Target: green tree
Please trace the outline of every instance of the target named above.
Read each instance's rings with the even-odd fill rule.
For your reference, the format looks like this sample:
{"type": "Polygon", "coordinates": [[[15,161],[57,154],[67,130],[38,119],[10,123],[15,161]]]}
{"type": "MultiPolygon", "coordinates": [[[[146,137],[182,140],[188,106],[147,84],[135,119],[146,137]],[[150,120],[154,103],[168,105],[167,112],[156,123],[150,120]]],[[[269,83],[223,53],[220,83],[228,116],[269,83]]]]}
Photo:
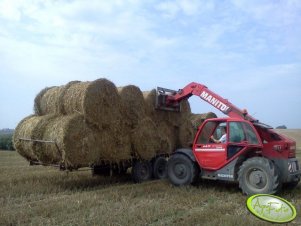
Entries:
{"type": "Polygon", "coordinates": [[[1,134],[0,137],[0,149],[3,150],[14,150],[13,144],[12,142],[12,138],[13,134],[1,134]]]}

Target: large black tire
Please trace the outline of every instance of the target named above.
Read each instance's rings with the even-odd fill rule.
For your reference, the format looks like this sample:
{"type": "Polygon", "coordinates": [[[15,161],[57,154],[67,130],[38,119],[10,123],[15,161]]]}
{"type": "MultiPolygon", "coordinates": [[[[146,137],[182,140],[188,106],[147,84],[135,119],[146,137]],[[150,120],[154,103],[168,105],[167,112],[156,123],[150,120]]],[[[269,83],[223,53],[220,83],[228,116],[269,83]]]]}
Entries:
{"type": "Polygon", "coordinates": [[[167,177],[167,161],[165,157],[160,156],[156,158],[155,158],[153,162],[153,175],[154,179],[166,179],[167,177]]]}
{"type": "Polygon", "coordinates": [[[133,163],[132,172],[132,177],[134,182],[136,183],[140,183],[151,179],[152,177],[152,167],[150,162],[148,161],[137,161],[133,163]]]}
{"type": "Polygon", "coordinates": [[[254,157],[245,161],[240,167],[238,172],[238,176],[239,186],[244,194],[248,195],[259,194],[274,194],[278,192],[281,188],[281,184],[279,180],[279,175],[277,169],[273,163],[273,162],[263,157],[254,157]]]}
{"type": "Polygon", "coordinates": [[[168,161],[167,168],[167,172],[169,181],[174,185],[178,186],[187,185],[194,183],[195,183],[198,178],[199,174],[199,169],[195,162],[194,162],[188,157],[182,154],[173,154],[168,161]]]}

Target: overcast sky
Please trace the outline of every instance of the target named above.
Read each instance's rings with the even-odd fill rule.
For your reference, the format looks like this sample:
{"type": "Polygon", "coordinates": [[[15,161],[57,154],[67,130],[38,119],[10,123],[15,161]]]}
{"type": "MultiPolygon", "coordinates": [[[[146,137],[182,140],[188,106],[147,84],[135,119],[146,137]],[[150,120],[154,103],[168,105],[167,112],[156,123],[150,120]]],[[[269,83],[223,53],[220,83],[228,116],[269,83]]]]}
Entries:
{"type": "MultiPolygon", "coordinates": [[[[33,101],[37,93],[46,86],[62,85],[71,80],[89,81],[104,77],[109,79],[118,86],[133,84],[138,86],[143,90],[149,90],[158,86],[174,89],[180,89],[192,81],[204,84],[221,96],[227,99],[240,108],[245,108],[256,118],[274,127],[285,124],[288,128],[301,128],[301,1],[297,0],[251,0],[214,1],[180,0],[167,1],[157,0],[102,0],[77,1],[17,0],[0,0],[0,69],[1,73],[0,90],[0,128],[14,128],[21,119],[33,112],[33,101]]],[[[223,115],[196,97],[190,99],[193,113],[215,111],[219,116],[223,115]]]]}

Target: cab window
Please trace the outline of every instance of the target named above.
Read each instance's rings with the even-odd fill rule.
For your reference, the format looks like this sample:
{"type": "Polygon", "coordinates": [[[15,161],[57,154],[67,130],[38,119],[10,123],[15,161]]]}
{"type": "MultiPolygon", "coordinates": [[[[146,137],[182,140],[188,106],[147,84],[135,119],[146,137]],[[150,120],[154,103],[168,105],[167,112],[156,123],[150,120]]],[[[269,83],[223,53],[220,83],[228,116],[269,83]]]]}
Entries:
{"type": "Polygon", "coordinates": [[[209,143],[209,139],[215,128],[217,123],[215,122],[207,122],[204,126],[200,134],[199,135],[197,142],[200,144],[207,144],[209,143]]]}
{"type": "Polygon", "coordinates": [[[229,140],[230,142],[239,143],[245,140],[244,129],[243,131],[243,126],[242,122],[230,122],[229,125],[229,140]]]}
{"type": "Polygon", "coordinates": [[[247,139],[247,141],[251,144],[259,144],[259,143],[258,139],[254,130],[248,123],[244,123],[246,133],[247,139]]]}

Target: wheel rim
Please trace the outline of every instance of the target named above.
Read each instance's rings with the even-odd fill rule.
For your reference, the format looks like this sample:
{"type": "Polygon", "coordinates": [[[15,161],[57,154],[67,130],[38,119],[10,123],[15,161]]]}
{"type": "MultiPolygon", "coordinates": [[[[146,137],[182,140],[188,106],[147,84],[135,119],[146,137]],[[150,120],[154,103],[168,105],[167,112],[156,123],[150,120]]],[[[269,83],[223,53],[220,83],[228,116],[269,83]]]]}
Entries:
{"type": "Polygon", "coordinates": [[[246,181],[248,185],[249,186],[255,189],[260,190],[264,189],[267,185],[268,181],[267,175],[262,169],[256,168],[254,169],[249,170],[246,176],[246,181]]]}
{"type": "Polygon", "coordinates": [[[177,178],[182,179],[186,177],[187,175],[187,169],[185,165],[186,164],[180,163],[176,163],[174,167],[174,173],[177,178]]]}

